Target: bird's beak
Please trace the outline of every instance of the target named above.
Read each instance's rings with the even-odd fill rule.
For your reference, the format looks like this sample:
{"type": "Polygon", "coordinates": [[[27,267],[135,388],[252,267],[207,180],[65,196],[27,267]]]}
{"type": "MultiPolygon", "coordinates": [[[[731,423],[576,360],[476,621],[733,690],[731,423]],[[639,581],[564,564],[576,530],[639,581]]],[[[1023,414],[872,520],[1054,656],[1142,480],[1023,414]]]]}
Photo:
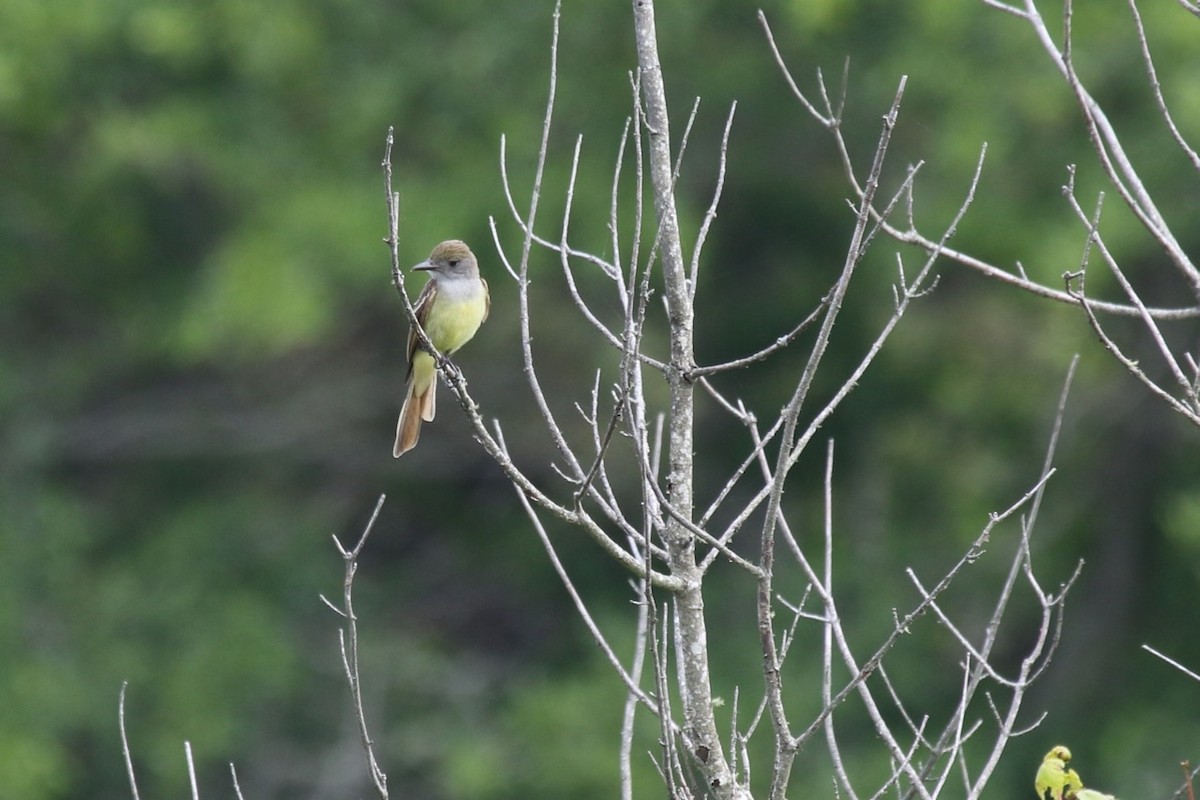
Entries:
{"type": "Polygon", "coordinates": [[[423,271],[432,270],[436,268],[434,263],[429,260],[426,260],[412,267],[412,271],[423,271]]]}

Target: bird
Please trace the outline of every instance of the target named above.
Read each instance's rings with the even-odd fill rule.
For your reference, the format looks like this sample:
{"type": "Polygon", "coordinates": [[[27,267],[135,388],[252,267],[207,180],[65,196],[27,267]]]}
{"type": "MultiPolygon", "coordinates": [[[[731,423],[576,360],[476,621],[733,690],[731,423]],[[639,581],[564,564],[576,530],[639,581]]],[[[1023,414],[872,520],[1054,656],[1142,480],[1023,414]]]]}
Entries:
{"type": "Polygon", "coordinates": [[[1036,774],[1035,781],[1035,789],[1040,800],[1070,800],[1083,788],[1081,780],[1077,772],[1067,766],[1071,759],[1071,752],[1066,746],[1059,745],[1052,748],[1046,755],[1036,774]]]}
{"type": "MultiPolygon", "coordinates": [[[[459,240],[447,240],[436,245],[426,260],[412,267],[414,271],[428,271],[430,278],[414,305],[415,318],[436,351],[444,358],[452,355],[473,338],[489,314],[490,297],[486,280],[481,277],[475,255],[465,243],[459,240]]],[[[410,330],[407,342],[408,367],[404,402],[399,417],[393,455],[397,458],[417,445],[422,423],[434,420],[436,407],[436,365],[434,357],[421,345],[415,327],[410,330]]]]}

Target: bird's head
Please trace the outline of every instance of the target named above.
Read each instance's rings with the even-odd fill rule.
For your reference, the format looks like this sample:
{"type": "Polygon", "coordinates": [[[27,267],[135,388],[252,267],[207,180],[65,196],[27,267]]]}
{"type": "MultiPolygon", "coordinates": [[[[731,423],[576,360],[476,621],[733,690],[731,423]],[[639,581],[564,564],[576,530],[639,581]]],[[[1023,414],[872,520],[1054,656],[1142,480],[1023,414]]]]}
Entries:
{"type": "Polygon", "coordinates": [[[478,267],[474,254],[464,242],[457,240],[447,240],[435,246],[427,260],[414,266],[412,270],[423,271],[432,271],[448,277],[470,276],[477,273],[478,267]]]}
{"type": "Polygon", "coordinates": [[[1056,759],[1062,761],[1064,765],[1070,761],[1072,756],[1070,750],[1064,746],[1060,745],[1052,748],[1046,755],[1044,760],[1056,759]]]}

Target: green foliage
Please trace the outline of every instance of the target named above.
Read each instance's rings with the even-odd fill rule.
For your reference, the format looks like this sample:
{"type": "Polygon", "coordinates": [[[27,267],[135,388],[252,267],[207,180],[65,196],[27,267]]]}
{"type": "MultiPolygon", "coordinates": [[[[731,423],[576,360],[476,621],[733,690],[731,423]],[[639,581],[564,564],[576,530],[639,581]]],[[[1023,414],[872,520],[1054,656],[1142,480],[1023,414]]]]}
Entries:
{"type": "MultiPolygon", "coordinates": [[[[430,448],[400,465],[387,452],[401,387],[404,327],[390,283],[380,159],[388,126],[394,126],[403,258],[412,264],[450,235],[471,241],[492,284],[493,318],[461,362],[487,415],[498,415],[525,464],[552,458],[517,384],[515,293],[490,245],[490,215],[510,255],[517,250],[497,167],[502,133],[518,208],[526,208],[547,82],[551,4],[115,0],[103,4],[8,0],[0,10],[0,327],[0,796],[30,800],[126,794],[115,724],[118,688],[129,681],[127,722],[145,797],[186,792],[181,742],[192,740],[206,794],[223,792],[234,760],[247,798],[365,794],[364,771],[330,756],[352,747],[333,616],[317,595],[340,596],[341,568],[328,536],[356,537],[378,490],[390,495],[359,580],[365,679],[385,767],[431,797],[613,796],[621,687],[585,639],[503,479],[475,449],[447,399],[430,448]]],[[[1177,694],[1191,690],[1134,649],[1145,638],[1187,663],[1200,663],[1187,623],[1200,585],[1195,431],[1183,430],[1099,352],[1081,316],[946,266],[937,290],[914,308],[883,357],[825,432],[837,438],[837,519],[853,536],[836,553],[857,637],[878,636],[913,598],[899,566],[927,574],[950,561],[993,512],[1014,500],[1036,473],[1059,380],[1073,352],[1085,353],[1036,554],[1047,575],[1064,576],[1086,558],[1080,602],[1070,604],[1063,653],[1031,707],[1050,709],[1047,724],[1094,732],[1108,769],[1146,765],[1194,732],[1177,694]]],[[[887,186],[921,159],[917,215],[922,224],[946,224],[960,201],[983,140],[990,144],[979,199],[953,243],[1051,284],[1078,263],[1084,239],[1059,194],[1072,162],[1085,200],[1102,186],[1073,102],[1018,20],[969,2],[787,1],[765,9],[798,81],[810,91],[816,66],[834,86],[849,55],[846,125],[855,157],[865,161],[901,74],[910,75],[887,186]]],[[[730,101],[738,100],[725,193],[700,274],[699,357],[708,364],[763,347],[814,307],[841,264],[851,224],[843,178],[828,136],[805,117],[776,70],[750,4],[660,3],[660,34],[677,138],[695,95],[703,98],[680,178],[684,230],[695,232],[715,181],[715,151],[730,101]]],[[[604,253],[612,162],[630,105],[631,31],[623,4],[565,3],[558,102],[538,232],[557,239],[572,146],[584,135],[572,228],[576,243],[604,253]]],[[[1077,8],[1078,54],[1172,221],[1195,218],[1195,194],[1152,109],[1124,7],[1077,8]]],[[[571,421],[598,368],[611,380],[614,354],[581,334],[555,258],[534,258],[535,343],[555,409],[571,421]]],[[[880,242],[850,296],[814,398],[829,397],[890,313],[895,248],[880,242]]],[[[712,586],[729,601],[711,605],[719,695],[757,697],[750,590],[719,571],[712,586]]],[[[1172,3],[1144,9],[1164,88],[1181,129],[1200,129],[1200,89],[1186,77],[1196,32],[1172,3]]],[[[611,629],[630,617],[626,580],[575,534],[563,535],[564,558],[611,629]]],[[[957,690],[926,679],[959,658],[927,627],[901,652],[894,675],[936,712],[957,690]]],[[[794,385],[809,338],[766,367],[717,378],[766,418],[794,385]]],[[[712,497],[745,440],[716,407],[701,404],[702,498],[712,497]]],[[[1103,224],[1110,243],[1142,279],[1161,271],[1161,256],[1111,196],[1103,224]]],[[[820,528],[817,478],[786,496],[811,542],[820,528]]],[[[646,757],[657,734],[642,715],[635,761],[640,795],[658,782],[646,757]]],[[[606,286],[581,268],[580,287],[606,320],[619,310],[606,286]]],[[[787,686],[807,712],[815,666],[797,656],[787,686]]],[[[796,779],[809,793],[828,791],[827,766],[808,754],[796,779]]],[[[1026,763],[1015,757],[995,786],[1028,792],[1026,763]]],[[[1154,283],[1154,300],[1183,306],[1182,289],[1154,283]]],[[[804,581],[781,570],[780,591],[798,598],[804,581]]],[[[974,575],[986,586],[1001,568],[984,558],[974,575]]],[[[860,770],[878,769],[864,748],[850,753],[860,770]]],[[[1088,290],[1107,289],[1098,268],[1088,290]]]]}

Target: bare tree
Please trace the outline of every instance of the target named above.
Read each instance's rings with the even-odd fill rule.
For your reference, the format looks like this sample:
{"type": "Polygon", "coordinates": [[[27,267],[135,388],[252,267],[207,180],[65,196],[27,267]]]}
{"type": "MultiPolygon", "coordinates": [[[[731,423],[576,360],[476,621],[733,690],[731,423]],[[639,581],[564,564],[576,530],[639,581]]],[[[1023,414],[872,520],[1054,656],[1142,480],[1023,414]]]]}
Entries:
{"type": "MultiPolygon", "coordinates": [[[[930,577],[902,568],[918,599],[909,609],[891,609],[890,631],[874,642],[853,641],[842,614],[834,554],[841,543],[834,486],[835,442],[817,436],[864,377],[909,309],[936,287],[935,263],[955,263],[1048,299],[1078,306],[1113,358],[1177,412],[1200,426],[1200,356],[1174,345],[1162,325],[1200,317],[1200,306],[1148,307],[1099,232],[1103,195],[1089,208],[1076,194],[1072,168],[1065,189],[1067,207],[1082,227],[1081,256],[1056,289],[952,247],[950,241],[975,198],[987,148],[983,147],[953,219],[942,231],[922,231],[915,222],[913,189],[921,164],[906,166],[897,191],[880,191],[907,84],[901,76],[868,165],[854,162],[842,128],[846,78],[835,92],[818,70],[812,95],[800,89],[761,14],[766,39],[797,101],[833,139],[852,197],[853,228],[832,284],[767,347],[724,363],[699,364],[695,356],[696,290],[724,185],[727,148],[737,106],[730,107],[718,151],[716,184],[694,240],[683,240],[675,189],[698,103],[679,137],[674,137],[658,51],[653,0],[632,0],[637,66],[630,74],[631,106],[613,166],[605,256],[573,245],[571,226],[582,140],[576,139],[559,230],[550,234],[540,222],[542,187],[555,117],[559,12],[555,10],[547,100],[529,200],[520,206],[508,174],[507,143],[502,139],[500,165],[510,214],[521,232],[519,245],[502,241],[493,219],[494,242],[518,296],[524,377],[555,453],[556,485],[538,481],[509,451],[502,422],[484,420],[460,370],[440,357],[437,365],[486,451],[504,471],[569,598],[627,694],[618,765],[623,798],[635,796],[633,760],[652,757],[670,798],[785,798],[798,752],[820,741],[837,791],[853,800],[891,793],[928,800],[950,793],[979,798],[1012,738],[1038,723],[1021,715],[1028,690],[1049,662],[1059,638],[1064,600],[1080,568],[1050,589],[1035,571],[1031,546],[1054,461],[1075,363],[1067,370],[1042,463],[1030,471],[1029,490],[987,518],[944,573],[930,577]],[[530,329],[538,312],[529,293],[531,266],[557,260],[581,326],[620,356],[617,370],[598,369],[575,406],[587,435],[578,443],[577,420],[560,420],[543,383],[530,329]],[[849,291],[868,252],[888,240],[920,248],[919,264],[897,255],[892,311],[836,390],[819,401],[813,391],[849,291]],[[724,730],[718,720],[706,607],[714,598],[707,579],[716,564],[731,565],[757,600],[747,623],[757,629],[762,669],[739,680],[724,730]],[[557,553],[555,528],[575,529],[628,572],[636,610],[627,622],[638,633],[633,653],[618,653],[557,553]],[[889,677],[888,664],[904,634],[922,617],[931,617],[960,654],[957,701],[948,712],[925,712],[889,677]],[[768,419],[713,379],[737,369],[771,370],[781,350],[798,347],[802,332],[812,339],[786,405],[768,419]],[[890,770],[870,784],[847,768],[837,722],[850,708],[868,721],[890,770]],[[990,609],[982,623],[961,621],[942,597],[985,557],[1004,564],[999,582],[970,584],[990,609]],[[1104,320],[1115,315],[1136,318],[1166,367],[1168,381],[1152,378],[1108,332],[1104,320]],[[1019,593],[1033,600],[1037,624],[1014,668],[1001,668],[994,653],[1019,593]],[[696,405],[707,402],[742,426],[744,439],[737,457],[711,452],[697,432],[696,405]],[[819,486],[823,521],[815,530],[792,516],[783,496],[792,485],[819,486]],[[798,688],[819,700],[816,713],[802,713],[790,700],[788,663],[818,664],[820,684],[798,688]],[[1116,302],[1087,295],[1084,279],[1096,253],[1125,295],[1116,302]],[[609,317],[588,303],[577,278],[602,278],[621,314],[609,317]],[[727,464],[729,476],[714,493],[697,496],[696,466],[727,464]],[[635,734],[635,718],[646,713],[655,719],[661,735],[649,756],[635,734]],[[798,469],[802,455],[824,445],[824,468],[818,476],[798,469]],[[750,742],[769,741],[769,763],[752,763],[750,742]],[[647,321],[661,315],[668,335],[661,341],[648,333],[647,321]],[[617,464],[636,466],[635,482],[612,479],[617,464]],[[653,402],[655,385],[666,387],[666,403],[653,402]]],[[[1200,302],[1200,272],[1179,243],[1133,166],[1110,119],[1076,73],[1072,58],[1072,2],[1065,0],[1062,45],[1055,42],[1035,1],[983,3],[1025,21],[1076,99],[1098,160],[1115,192],[1161,249],[1166,263],[1200,302]]],[[[342,603],[326,602],[344,618],[341,656],[376,796],[389,797],[388,779],[377,758],[362,697],[352,583],[383,497],[353,549],[336,543],[346,568],[342,603]]],[[[1177,127],[1164,100],[1137,5],[1128,0],[1150,87],[1165,128],[1197,173],[1200,157],[1177,127]]],[[[390,135],[384,161],[393,278],[410,320],[416,322],[399,261],[399,201],[392,184],[390,135]]],[[[119,728],[133,795],[138,793],[125,727],[122,689],[119,728]]]]}
{"type": "MultiPolygon", "coordinates": [[[[500,164],[509,210],[522,234],[519,245],[503,242],[493,221],[496,248],[518,293],[524,378],[557,456],[558,485],[542,485],[512,457],[501,421],[485,422],[460,371],[442,358],[437,367],[474,427],[475,436],[505,473],[576,610],[627,693],[618,769],[624,798],[634,797],[635,717],[649,713],[661,730],[653,758],[670,797],[786,798],[798,751],[820,740],[837,790],[852,799],[893,793],[930,800],[946,792],[979,798],[1011,739],[1031,726],[1020,716],[1028,689],[1044,668],[1058,643],[1064,600],[1080,568],[1050,590],[1034,569],[1031,547],[1055,455],[1075,362],[1064,381],[1044,457],[1024,494],[988,518],[945,573],[932,577],[902,570],[920,598],[911,608],[893,611],[890,632],[867,645],[852,641],[841,613],[833,555],[839,545],[833,440],[825,440],[822,474],[807,475],[796,466],[877,358],[911,306],[936,287],[935,263],[952,262],[1042,297],[1077,306],[1114,359],[1178,413],[1200,426],[1200,356],[1174,345],[1161,326],[1200,317],[1200,305],[1148,307],[1099,232],[1103,194],[1089,208],[1076,194],[1072,167],[1065,187],[1066,205],[1082,227],[1081,256],[1056,289],[952,247],[950,241],[976,196],[986,145],[951,223],[941,231],[920,230],[915,221],[913,188],[921,165],[907,166],[897,191],[880,193],[907,81],[900,78],[868,165],[854,163],[842,129],[845,82],[834,92],[818,70],[814,96],[800,89],[761,14],[767,41],[797,101],[832,137],[851,193],[854,224],[839,273],[821,296],[766,348],[724,363],[699,365],[695,356],[696,290],[724,185],[727,146],[737,107],[730,107],[717,158],[717,180],[694,241],[683,241],[675,189],[698,105],[680,137],[673,137],[658,50],[653,0],[632,0],[637,66],[630,74],[631,111],[621,135],[609,196],[607,256],[572,244],[572,213],[582,141],[576,139],[560,229],[551,235],[538,223],[558,86],[558,14],[555,10],[547,102],[528,202],[521,208],[507,173],[507,143],[502,139],[500,164]],[[579,422],[559,420],[543,385],[530,328],[537,312],[529,293],[531,265],[556,259],[583,327],[620,356],[616,371],[599,370],[576,406],[588,435],[581,446],[569,432],[579,422]],[[919,247],[925,257],[911,265],[898,255],[891,313],[839,387],[821,403],[812,393],[847,295],[868,252],[888,240],[919,247]],[[715,564],[731,564],[755,595],[754,613],[763,669],[740,680],[725,731],[718,724],[705,605],[714,599],[706,580],[715,564]],[[633,654],[618,654],[558,555],[551,525],[574,528],[628,572],[637,610],[628,621],[638,635],[633,654]],[[917,709],[889,676],[887,664],[903,634],[922,616],[932,616],[961,654],[958,699],[951,711],[936,715],[917,709]],[[738,369],[772,370],[775,356],[808,332],[812,340],[787,404],[766,423],[744,400],[723,392],[713,378],[738,369]],[[711,496],[697,497],[697,463],[724,464],[729,454],[709,452],[696,430],[696,403],[710,403],[745,429],[742,450],[728,466],[728,479],[711,496]],[[891,770],[869,786],[847,768],[836,722],[848,705],[867,718],[891,770]],[[947,589],[986,556],[1006,564],[997,585],[974,584],[973,592],[991,598],[984,624],[965,624],[941,601],[947,589]],[[1012,600],[1020,592],[1032,598],[1038,611],[1036,628],[1014,670],[1004,671],[993,658],[1012,600]],[[1106,330],[1105,318],[1134,317],[1166,367],[1168,381],[1152,378],[1106,330]],[[818,713],[802,714],[787,701],[788,660],[819,663],[821,682],[801,689],[819,698],[818,713]],[[821,487],[824,522],[813,531],[789,516],[783,493],[798,482],[821,487]],[[576,282],[582,270],[603,279],[622,313],[610,319],[591,306],[576,282]],[[1089,297],[1084,282],[1094,253],[1115,278],[1124,299],[1108,301],[1089,297]],[[633,494],[609,475],[614,463],[637,465],[633,494]],[[769,740],[770,763],[752,764],[749,744],[769,740]],[[778,584],[783,571],[798,575],[804,588],[796,598],[778,584]],[[647,320],[659,314],[666,323],[665,342],[647,334],[647,320]],[[819,649],[797,645],[806,630],[818,631],[819,649]],[[666,404],[653,403],[651,385],[666,386],[666,404]],[[633,215],[632,235],[619,223],[623,213],[633,215]]],[[[984,0],[984,4],[1024,20],[1077,101],[1098,162],[1118,196],[1158,245],[1166,263],[1200,303],[1200,271],[1180,245],[1135,169],[1105,111],[1077,75],[1072,58],[1072,1],[1064,0],[1062,44],[1055,42],[1035,1],[984,0]]],[[[337,547],[346,567],[342,604],[325,601],[344,618],[341,654],[373,786],[380,799],[389,797],[387,777],[377,759],[362,698],[353,584],[360,555],[383,501],[382,497],[355,547],[337,547]]],[[[1164,98],[1136,2],[1128,1],[1149,85],[1164,126],[1198,174],[1200,158],[1176,125],[1164,98]]],[[[392,185],[390,135],[384,160],[393,278],[411,322],[415,322],[399,259],[399,201],[392,185]]],[[[133,796],[138,794],[125,727],[122,688],[119,727],[133,796]]]]}
{"type": "MultiPolygon", "coordinates": [[[[737,106],[730,107],[716,159],[717,179],[694,240],[683,240],[675,191],[698,103],[678,138],[672,132],[651,0],[632,0],[637,66],[630,74],[631,108],[613,165],[606,256],[575,247],[570,230],[582,141],[576,139],[559,231],[550,235],[539,221],[558,79],[558,9],[555,13],[547,100],[529,200],[522,209],[509,179],[506,142],[502,139],[500,164],[509,210],[522,235],[518,247],[503,241],[493,220],[496,248],[518,293],[524,375],[556,456],[557,486],[540,483],[512,457],[500,421],[485,422],[460,371],[442,358],[437,364],[484,448],[506,474],[572,604],[627,693],[618,765],[623,798],[634,797],[634,759],[652,757],[670,798],[786,798],[798,751],[820,741],[837,791],[852,799],[891,793],[928,800],[950,793],[979,798],[1012,738],[1038,723],[1020,715],[1027,694],[1059,642],[1064,600],[1080,568],[1051,590],[1035,572],[1031,544],[1049,482],[1075,364],[1067,372],[1045,453],[1024,494],[988,518],[943,574],[931,577],[903,568],[919,599],[909,609],[893,609],[890,631],[872,643],[853,642],[842,614],[833,554],[839,545],[834,440],[817,441],[818,434],[860,382],[908,311],[936,286],[935,263],[955,263],[1039,296],[1079,307],[1103,345],[1121,365],[1178,413],[1200,426],[1200,356],[1177,345],[1161,326],[1200,317],[1200,305],[1161,309],[1147,305],[1098,230],[1104,195],[1089,206],[1077,195],[1072,166],[1064,190],[1068,210],[1081,225],[1081,256],[1056,289],[952,247],[950,241],[975,198],[986,153],[984,145],[951,224],[933,233],[916,225],[913,190],[921,164],[907,166],[897,191],[880,192],[907,84],[900,78],[868,165],[854,162],[842,128],[846,78],[835,92],[818,70],[814,96],[800,89],[761,14],[766,40],[798,102],[833,139],[852,198],[854,225],[833,283],[767,347],[724,363],[698,364],[695,354],[696,290],[724,185],[727,148],[737,106]],[[560,420],[544,387],[530,329],[537,312],[529,293],[531,265],[556,259],[582,326],[620,356],[616,371],[598,370],[576,407],[587,434],[581,446],[571,432],[580,423],[560,420]],[[889,239],[924,251],[916,265],[898,256],[891,312],[838,389],[821,402],[812,393],[849,291],[868,252],[889,239]],[[718,563],[732,565],[757,598],[748,624],[757,629],[762,669],[739,680],[725,730],[719,725],[705,606],[714,599],[707,578],[718,563]],[[628,622],[637,632],[634,653],[619,654],[558,555],[551,525],[576,529],[629,573],[636,610],[628,622]],[[923,616],[931,616],[961,655],[957,701],[947,713],[921,711],[889,677],[888,664],[904,634],[923,616]],[[713,380],[736,369],[770,370],[783,348],[797,347],[802,332],[812,338],[786,405],[768,420],[713,380]],[[744,429],[742,450],[728,465],[728,479],[710,496],[697,496],[696,466],[723,464],[729,454],[709,452],[696,428],[696,403],[710,403],[744,429]],[[870,785],[849,770],[836,723],[850,707],[868,720],[889,771],[870,785]],[[972,583],[974,593],[992,598],[983,624],[961,622],[941,598],[983,558],[1003,560],[1002,578],[995,584],[972,583]],[[994,656],[1013,600],[1021,592],[1035,601],[1036,627],[1014,669],[1001,669],[994,656]],[[1104,319],[1134,317],[1166,368],[1167,380],[1153,378],[1108,331],[1104,319]],[[797,483],[821,487],[822,525],[810,530],[790,515],[783,494],[797,483]],[[787,665],[798,660],[819,665],[820,685],[799,687],[818,699],[815,715],[789,704],[787,665]],[[1087,272],[1097,253],[1125,296],[1117,301],[1095,299],[1085,292],[1087,272]],[[576,281],[583,271],[604,281],[622,313],[610,319],[591,306],[576,281]],[[654,753],[644,756],[633,724],[640,713],[654,717],[660,732],[654,753]],[[803,454],[824,444],[824,468],[818,476],[797,469],[803,454]],[[635,486],[611,478],[614,463],[636,465],[635,486]],[[752,763],[750,742],[769,741],[770,763],[752,763]],[[661,314],[666,340],[648,335],[647,321],[661,314]],[[666,387],[665,405],[651,400],[655,383],[666,387]],[[620,224],[622,213],[633,216],[632,233],[620,224]],[[803,645],[815,630],[819,647],[803,645]]],[[[983,3],[1023,20],[1075,98],[1099,164],[1120,199],[1148,233],[1192,297],[1200,302],[1200,271],[1180,244],[1133,165],[1114,126],[1075,70],[1072,54],[1072,1],[1064,0],[1062,44],[1055,41],[1035,0],[983,3]]],[[[336,544],[346,567],[342,603],[327,602],[344,620],[340,651],[372,785],[381,800],[390,796],[387,777],[377,758],[362,693],[352,582],[382,499],[354,548],[336,544]]],[[[1164,98],[1136,2],[1128,2],[1150,89],[1165,128],[1198,174],[1200,157],[1178,128],[1164,98]]],[[[390,134],[384,161],[393,280],[415,326],[399,257],[399,202],[392,185],[390,134]]],[[[125,727],[122,688],[119,729],[133,797],[139,796],[125,727]]],[[[193,797],[198,797],[190,746],[184,746],[193,797]]]]}
{"type": "MultiPolygon", "coordinates": [[[[694,355],[695,295],[707,234],[714,223],[725,176],[726,150],[735,109],[731,107],[719,151],[717,184],[694,241],[682,240],[675,188],[697,107],[677,141],[672,135],[651,0],[633,0],[632,11],[638,62],[630,81],[633,102],[613,170],[606,256],[575,247],[570,230],[582,142],[576,140],[560,230],[552,235],[539,226],[542,185],[554,116],[558,63],[558,10],[555,14],[548,97],[528,204],[520,209],[508,177],[506,142],[501,142],[501,169],[511,214],[523,235],[517,248],[503,242],[493,221],[497,249],[518,294],[525,379],[555,450],[559,487],[540,484],[512,458],[500,420],[490,426],[482,417],[460,370],[439,359],[443,376],[474,426],[475,436],[505,472],[578,612],[628,693],[620,769],[623,797],[632,797],[633,717],[649,712],[662,729],[655,762],[671,797],[749,798],[752,766],[768,777],[755,780],[769,798],[785,798],[797,751],[821,735],[838,789],[850,798],[892,791],[929,800],[956,783],[967,797],[979,797],[1017,727],[1023,699],[1057,644],[1063,600],[1079,569],[1055,590],[1045,588],[1033,569],[1030,546],[1053,460],[1071,375],[1064,386],[1045,460],[1023,496],[988,519],[948,571],[932,580],[906,570],[920,600],[894,617],[891,633],[867,647],[851,642],[841,615],[833,570],[837,499],[833,492],[834,442],[827,441],[824,474],[810,477],[795,470],[802,456],[868,370],[909,308],[935,286],[934,264],[941,258],[966,259],[947,245],[974,198],[980,169],[967,182],[957,216],[934,237],[917,233],[912,223],[914,166],[896,193],[879,194],[906,85],[901,77],[863,180],[842,137],[842,104],[819,77],[816,103],[792,85],[805,108],[834,136],[854,197],[854,226],[839,275],[805,315],[768,347],[724,364],[698,364],[694,355]],[[560,263],[567,290],[585,326],[621,356],[617,372],[597,371],[586,402],[575,404],[589,433],[583,447],[574,442],[546,396],[531,335],[530,267],[548,253],[560,263]],[[927,255],[915,266],[898,259],[892,313],[838,390],[819,406],[811,393],[856,270],[882,234],[923,246],[927,255]],[[718,728],[706,617],[706,576],[718,560],[734,565],[754,590],[763,671],[739,684],[728,731],[718,728]],[[637,596],[638,647],[627,660],[616,653],[557,554],[546,518],[578,529],[630,573],[637,596]],[[951,714],[937,720],[912,708],[888,678],[886,659],[914,620],[933,614],[962,653],[959,701],[951,714]],[[810,329],[814,339],[787,405],[766,425],[741,399],[724,394],[711,378],[736,369],[771,369],[772,357],[810,329]],[[702,396],[744,427],[744,447],[722,487],[712,497],[696,497],[696,459],[716,460],[696,437],[695,407],[702,396]],[[1004,552],[1008,565],[983,627],[963,626],[938,600],[949,586],[986,553],[1004,552]],[[863,787],[845,767],[834,720],[847,702],[866,714],[893,768],[880,785],[863,787]],[[991,659],[1011,600],[1018,590],[1032,596],[1040,610],[1037,632],[1014,673],[1005,673],[991,659]],[[820,660],[820,712],[801,721],[785,700],[785,664],[789,658],[820,660]],[[825,505],[822,530],[802,530],[789,516],[782,497],[790,483],[806,480],[822,485],[825,505]],[[576,283],[580,270],[604,278],[623,313],[609,320],[591,307],[576,283]],[[636,463],[636,494],[627,497],[610,478],[610,464],[636,463]],[[783,565],[798,571],[807,587],[796,601],[775,586],[783,565]],[[751,765],[748,742],[768,736],[775,752],[769,765],[751,765]],[[824,642],[818,653],[793,647],[801,626],[817,626],[824,642]],[[646,320],[660,312],[668,325],[666,342],[650,340],[646,320]],[[667,387],[667,403],[655,407],[646,388],[656,381],[667,387]],[[619,214],[632,205],[634,235],[623,238],[619,214]],[[963,751],[966,740],[975,739],[974,760],[963,751]],[[985,694],[989,714],[972,711],[985,694]],[[569,503],[554,499],[569,487],[569,503]],[[653,298],[661,286],[662,310],[653,298]]],[[[400,268],[398,197],[392,188],[390,158],[385,159],[394,281],[415,324],[400,268]]],[[[386,797],[364,724],[362,732],[378,794],[386,797]]],[[[346,659],[352,689],[359,684],[353,658],[346,659]]]]}

